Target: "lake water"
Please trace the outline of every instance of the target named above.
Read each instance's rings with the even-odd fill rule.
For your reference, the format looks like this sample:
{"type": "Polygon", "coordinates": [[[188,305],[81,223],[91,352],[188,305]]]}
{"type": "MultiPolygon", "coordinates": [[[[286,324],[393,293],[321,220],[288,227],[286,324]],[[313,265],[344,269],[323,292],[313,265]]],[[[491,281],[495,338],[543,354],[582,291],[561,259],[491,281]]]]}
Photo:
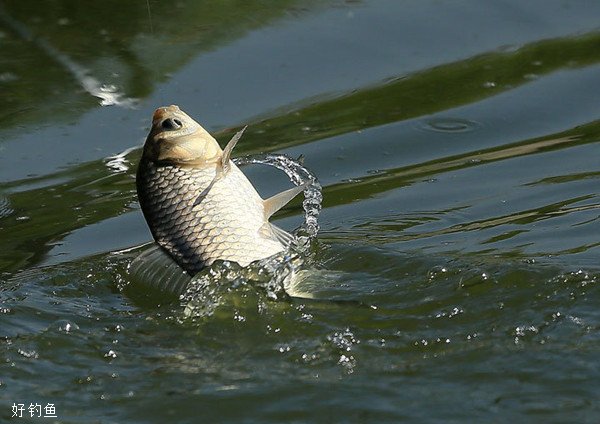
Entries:
{"type": "MultiPolygon", "coordinates": [[[[598,422],[600,418],[600,100],[600,2],[551,0],[437,1],[181,1],[23,2],[4,2],[0,10],[0,412],[2,422],[12,419],[14,406],[25,405],[15,422],[111,423],[288,422],[598,422]],[[200,317],[188,318],[179,304],[121,290],[128,285],[130,256],[118,252],[152,241],[135,196],[135,169],[154,108],[176,103],[225,143],[242,125],[250,125],[233,155],[273,152],[305,157],[305,165],[319,177],[325,195],[313,265],[312,298],[271,299],[262,288],[250,283],[221,288],[213,292],[216,308],[200,317]],[[29,405],[55,406],[55,418],[30,417],[29,405]]],[[[246,171],[265,197],[290,186],[285,176],[254,166],[246,171]]],[[[290,230],[302,220],[300,201],[296,201],[273,221],[290,230]]]]}

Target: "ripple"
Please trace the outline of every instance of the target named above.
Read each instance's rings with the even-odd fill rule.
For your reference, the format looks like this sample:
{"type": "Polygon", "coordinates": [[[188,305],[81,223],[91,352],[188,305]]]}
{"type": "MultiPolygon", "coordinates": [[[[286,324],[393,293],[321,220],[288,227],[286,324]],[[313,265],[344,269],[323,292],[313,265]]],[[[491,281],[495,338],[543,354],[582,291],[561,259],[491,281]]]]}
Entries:
{"type": "Polygon", "coordinates": [[[481,123],[471,120],[459,118],[433,118],[425,121],[421,121],[418,126],[418,129],[429,131],[447,133],[461,133],[474,131],[482,126],[481,123]]]}

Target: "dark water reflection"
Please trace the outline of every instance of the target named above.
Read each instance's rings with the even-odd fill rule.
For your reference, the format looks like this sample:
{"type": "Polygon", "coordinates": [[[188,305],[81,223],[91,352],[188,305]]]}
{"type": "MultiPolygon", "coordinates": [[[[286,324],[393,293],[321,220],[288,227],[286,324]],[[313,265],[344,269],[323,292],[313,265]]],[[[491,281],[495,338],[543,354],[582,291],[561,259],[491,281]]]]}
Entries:
{"type": "MultiPolygon", "coordinates": [[[[332,1],[106,2],[91,4],[59,0],[44,2],[3,2],[0,8],[0,275],[0,417],[10,419],[12,403],[56,403],[59,422],[335,421],[372,422],[556,421],[591,422],[598,421],[599,287],[600,220],[598,143],[600,139],[600,35],[598,2],[459,2],[332,1]],[[242,125],[251,124],[236,155],[272,151],[303,156],[323,184],[325,197],[315,275],[304,284],[314,298],[273,301],[252,283],[218,290],[214,315],[187,320],[179,306],[137,299],[118,290],[127,282],[128,257],[113,253],[151,240],[135,200],[134,175],[140,147],[155,106],[178,103],[224,140],[242,125]],[[103,107],[95,86],[114,101],[112,107],[103,107]]],[[[247,170],[266,194],[280,190],[286,183],[254,169],[247,170]]],[[[302,210],[297,202],[279,215],[279,225],[292,228],[302,210]]]]}

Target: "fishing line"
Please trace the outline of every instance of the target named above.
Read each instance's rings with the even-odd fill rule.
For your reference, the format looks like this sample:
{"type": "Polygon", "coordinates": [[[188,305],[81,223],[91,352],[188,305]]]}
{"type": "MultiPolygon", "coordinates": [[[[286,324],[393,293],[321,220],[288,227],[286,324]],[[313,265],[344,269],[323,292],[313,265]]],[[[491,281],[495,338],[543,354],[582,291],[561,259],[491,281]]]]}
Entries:
{"type": "Polygon", "coordinates": [[[152,20],[151,13],[151,9],[149,0],[146,0],[149,23],[151,34],[154,35],[153,25],[152,20]]]}

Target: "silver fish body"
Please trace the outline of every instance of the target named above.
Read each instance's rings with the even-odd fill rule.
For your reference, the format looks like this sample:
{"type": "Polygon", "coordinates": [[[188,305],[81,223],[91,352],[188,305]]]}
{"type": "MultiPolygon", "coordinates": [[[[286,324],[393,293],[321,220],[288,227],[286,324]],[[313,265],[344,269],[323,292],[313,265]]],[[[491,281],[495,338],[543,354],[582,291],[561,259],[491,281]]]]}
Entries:
{"type": "Polygon", "coordinates": [[[175,106],[158,109],[154,114],[153,127],[144,146],[144,152],[138,168],[136,183],[141,208],[155,240],[182,268],[192,275],[219,259],[233,261],[245,266],[256,260],[263,259],[283,251],[291,238],[289,234],[268,222],[269,216],[301,191],[301,186],[264,201],[241,170],[228,158],[240,132],[222,152],[214,139],[197,123],[175,106]]]}
{"type": "Polygon", "coordinates": [[[244,266],[256,260],[271,256],[284,250],[284,246],[273,233],[264,218],[263,201],[254,188],[238,167],[231,163],[231,169],[223,178],[216,181],[197,205],[197,200],[215,178],[216,169],[188,169],[175,166],[160,166],[150,163],[143,163],[138,170],[138,195],[143,212],[155,239],[185,270],[192,274],[211,264],[218,259],[234,261],[244,266]]]}

